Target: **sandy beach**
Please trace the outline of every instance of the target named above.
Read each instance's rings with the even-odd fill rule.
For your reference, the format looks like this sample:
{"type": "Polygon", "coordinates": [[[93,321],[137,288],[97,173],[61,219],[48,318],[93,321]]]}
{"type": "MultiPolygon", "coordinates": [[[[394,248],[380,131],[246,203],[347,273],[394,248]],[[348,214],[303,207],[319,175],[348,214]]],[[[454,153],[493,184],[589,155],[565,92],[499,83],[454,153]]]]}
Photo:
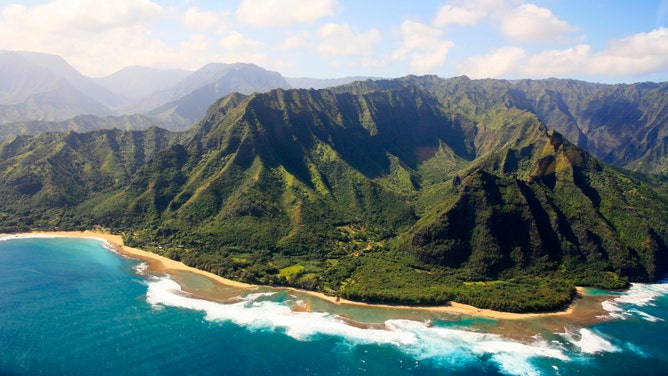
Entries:
{"type": "Polygon", "coordinates": [[[211,273],[185,265],[181,262],[170,259],[154,253],[135,248],[129,247],[124,245],[122,237],[118,235],[109,234],[91,231],[65,231],[61,232],[36,232],[16,235],[21,236],[31,236],[38,235],[87,238],[95,238],[104,240],[108,243],[121,254],[129,257],[138,259],[147,262],[151,270],[168,273],[179,270],[198,274],[213,280],[224,285],[241,288],[251,288],[256,286],[227,279],[211,273]]]}
{"type": "MultiPolygon", "coordinates": [[[[181,262],[170,259],[154,253],[126,246],[124,245],[122,236],[92,231],[63,231],[61,232],[36,232],[12,235],[17,237],[46,236],[74,237],[83,238],[94,238],[104,240],[121,254],[147,262],[150,270],[162,272],[169,274],[178,271],[185,271],[203,276],[223,285],[239,288],[257,288],[257,286],[227,279],[206,271],[187,266],[181,262]]],[[[317,292],[302,290],[297,290],[338,305],[349,305],[385,307],[397,309],[422,310],[437,312],[443,312],[496,319],[513,320],[552,316],[565,316],[573,314],[578,299],[567,309],[562,311],[543,313],[510,313],[478,308],[473,306],[453,302],[448,306],[428,307],[400,306],[379,305],[340,299],[317,292]]],[[[582,295],[583,289],[578,287],[578,294],[582,295]]]]}

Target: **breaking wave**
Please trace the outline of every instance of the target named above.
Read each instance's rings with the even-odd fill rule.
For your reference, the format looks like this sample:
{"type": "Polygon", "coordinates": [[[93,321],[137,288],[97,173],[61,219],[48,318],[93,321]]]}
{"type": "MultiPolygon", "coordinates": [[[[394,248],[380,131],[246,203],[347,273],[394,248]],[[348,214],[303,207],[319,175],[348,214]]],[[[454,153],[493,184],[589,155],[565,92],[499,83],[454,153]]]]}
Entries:
{"type": "Polygon", "coordinates": [[[562,335],[566,340],[579,349],[580,353],[585,354],[593,354],[611,352],[617,352],[622,351],[599,333],[597,333],[592,330],[586,328],[582,328],[576,333],[568,331],[562,335]]]}
{"type": "Polygon", "coordinates": [[[651,322],[663,321],[663,319],[644,312],[641,307],[654,306],[657,299],[668,294],[668,279],[656,284],[644,284],[636,283],[632,284],[630,288],[615,298],[602,303],[602,307],[608,312],[608,316],[612,318],[625,320],[631,318],[636,318],[651,322]]]}
{"type": "Polygon", "coordinates": [[[292,310],[286,301],[279,302],[270,300],[272,296],[279,293],[260,293],[247,295],[235,303],[225,304],[196,298],[183,291],[178,283],[166,276],[147,280],[147,302],[155,307],[177,307],[204,312],[206,320],[214,322],[230,322],[254,330],[268,330],[281,332],[299,341],[315,340],[323,336],[335,337],[352,346],[368,344],[392,346],[419,361],[426,360],[449,367],[462,367],[483,361],[495,365],[503,374],[522,375],[541,374],[540,368],[533,364],[533,360],[538,359],[566,362],[572,358],[604,352],[617,352],[621,350],[597,332],[584,328],[575,333],[560,334],[563,341],[548,341],[536,338],[529,343],[508,339],[500,335],[457,329],[404,319],[388,320],[379,325],[369,325],[355,324],[338,315],[326,312],[298,311],[292,310]]]}

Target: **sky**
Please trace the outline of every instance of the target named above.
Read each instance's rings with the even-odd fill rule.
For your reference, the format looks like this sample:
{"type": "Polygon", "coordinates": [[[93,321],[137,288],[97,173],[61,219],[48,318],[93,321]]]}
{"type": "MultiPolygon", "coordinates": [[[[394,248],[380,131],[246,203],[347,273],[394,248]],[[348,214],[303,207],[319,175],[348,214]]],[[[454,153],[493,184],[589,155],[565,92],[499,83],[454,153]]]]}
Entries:
{"type": "Polygon", "coordinates": [[[59,55],[83,74],[92,77],[103,77],[130,65],[195,70],[211,62],[240,62],[253,63],[288,77],[334,78],[352,76],[399,77],[411,74],[434,74],[444,78],[463,75],[473,78],[536,79],[554,77],[609,83],[627,83],[649,81],[668,81],[668,0],[332,0],[113,0],[93,0],[11,1],[0,0],[0,50],[36,51],[59,55]]]}

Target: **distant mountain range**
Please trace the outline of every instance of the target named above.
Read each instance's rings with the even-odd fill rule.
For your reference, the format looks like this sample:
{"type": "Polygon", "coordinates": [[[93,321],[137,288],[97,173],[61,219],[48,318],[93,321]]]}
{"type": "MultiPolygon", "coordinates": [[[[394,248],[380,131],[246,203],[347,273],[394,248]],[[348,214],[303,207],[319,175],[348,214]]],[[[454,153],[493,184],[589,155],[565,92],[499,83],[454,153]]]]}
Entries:
{"type": "MultiPolygon", "coordinates": [[[[295,79],[290,83],[278,73],[269,71],[252,64],[233,64],[211,63],[193,72],[185,70],[165,70],[143,67],[129,67],[103,78],[91,78],[83,76],[60,57],[43,53],[19,51],[0,51],[0,125],[15,123],[9,127],[0,128],[0,139],[5,139],[14,134],[28,134],[37,131],[48,131],[53,124],[78,124],[77,120],[63,122],[81,115],[112,116],[145,115],[155,120],[154,124],[174,130],[190,128],[205,114],[207,109],[215,100],[233,92],[248,94],[279,88],[308,87],[319,88],[351,82],[359,78],[323,79],[295,79]],[[36,121],[46,121],[41,128],[36,121]]],[[[141,120],[135,129],[145,129],[146,117],[134,116],[141,120]]],[[[101,123],[110,124],[125,121],[105,119],[101,123]]],[[[90,129],[101,129],[102,125],[90,129]]]]}
{"type": "Polygon", "coordinates": [[[137,66],[125,68],[106,77],[92,79],[97,83],[112,92],[123,97],[127,103],[138,100],[160,91],[166,90],[176,85],[190,75],[192,71],[177,69],[166,70],[137,66]]]}
{"type": "MultiPolygon", "coordinates": [[[[233,92],[248,94],[280,88],[318,89],[378,78],[354,77],[335,79],[287,78],[252,64],[209,64],[194,72],[182,70],[163,70],[141,67],[130,67],[104,78],[94,79],[83,76],[58,56],[32,52],[0,52],[0,141],[18,134],[33,134],[46,131],[81,131],[115,128],[141,130],[155,125],[170,130],[183,130],[192,127],[205,115],[207,109],[214,101],[233,92]]],[[[569,140],[607,163],[635,171],[668,175],[668,83],[648,83],[608,85],[561,79],[533,80],[471,80],[465,77],[446,79],[432,77],[426,80],[442,101],[467,100],[475,111],[477,106],[487,107],[502,104],[532,112],[549,128],[559,131],[569,140]]]]}
{"type": "Polygon", "coordinates": [[[574,285],[622,288],[630,281],[656,281],[668,274],[668,196],[655,186],[653,178],[638,174],[633,176],[604,164],[552,128],[559,125],[589,140],[595,135],[624,136],[628,143],[645,139],[640,156],[656,153],[662,136],[637,131],[638,120],[661,129],[664,84],[598,85],[566,80],[512,81],[408,76],[400,79],[360,81],[327,89],[279,89],[245,95],[235,92],[215,101],[195,127],[175,133],[154,126],[143,131],[118,129],[19,136],[0,145],[0,232],[39,229],[88,229],[100,226],[123,234],[126,242],[227,277],[250,282],[301,287],[363,301],[408,304],[444,304],[453,300],[481,307],[520,312],[554,310],[567,305],[575,294],[574,285]]]}
{"type": "Polygon", "coordinates": [[[111,115],[110,105],[119,104],[121,100],[116,96],[91,80],[82,76],[60,58],[55,56],[32,53],[6,52],[0,54],[0,122],[5,123],[27,120],[43,120],[66,119],[80,114],[111,115]]]}

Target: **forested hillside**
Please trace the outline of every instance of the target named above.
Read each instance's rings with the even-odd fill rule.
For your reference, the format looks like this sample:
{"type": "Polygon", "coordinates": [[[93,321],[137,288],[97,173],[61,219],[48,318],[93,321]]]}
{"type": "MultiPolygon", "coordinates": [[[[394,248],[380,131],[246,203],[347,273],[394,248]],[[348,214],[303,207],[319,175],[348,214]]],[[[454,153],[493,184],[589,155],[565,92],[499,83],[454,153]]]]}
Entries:
{"type": "Polygon", "coordinates": [[[260,94],[232,94],[216,102],[199,124],[187,132],[173,133],[154,128],[144,131],[103,131],[18,137],[0,146],[0,230],[107,228],[125,236],[126,242],[231,278],[256,283],[297,286],[364,301],[412,304],[445,304],[451,300],[509,311],[541,311],[560,308],[572,299],[575,284],[619,288],[631,281],[656,281],[668,272],[668,200],[646,183],[603,164],[554,130],[514,97],[512,87],[520,82],[473,82],[465,78],[443,80],[433,77],[409,77],[397,80],[359,82],[327,90],[275,90],[260,94]]]}

